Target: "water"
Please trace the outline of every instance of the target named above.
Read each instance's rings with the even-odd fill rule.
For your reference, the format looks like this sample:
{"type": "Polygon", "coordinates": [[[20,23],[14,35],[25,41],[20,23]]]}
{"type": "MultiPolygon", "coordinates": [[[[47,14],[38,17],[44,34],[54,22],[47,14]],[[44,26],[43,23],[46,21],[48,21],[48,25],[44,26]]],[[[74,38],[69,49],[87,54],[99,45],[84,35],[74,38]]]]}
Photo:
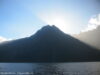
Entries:
{"type": "Polygon", "coordinates": [[[100,62],[77,62],[75,63],[0,63],[0,75],[100,75],[100,62]]]}

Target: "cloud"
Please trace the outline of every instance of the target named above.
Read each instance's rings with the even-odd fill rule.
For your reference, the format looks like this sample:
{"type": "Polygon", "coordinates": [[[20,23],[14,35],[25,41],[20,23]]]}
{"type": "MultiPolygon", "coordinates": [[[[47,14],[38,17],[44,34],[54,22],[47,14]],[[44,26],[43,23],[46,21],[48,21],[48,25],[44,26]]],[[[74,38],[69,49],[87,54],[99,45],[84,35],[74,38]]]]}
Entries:
{"type": "Polygon", "coordinates": [[[93,16],[89,21],[86,28],[83,30],[81,31],[84,32],[89,31],[97,28],[100,24],[100,14],[93,16]]]}
{"type": "Polygon", "coordinates": [[[6,41],[10,40],[1,36],[0,37],[0,43],[6,41]]]}

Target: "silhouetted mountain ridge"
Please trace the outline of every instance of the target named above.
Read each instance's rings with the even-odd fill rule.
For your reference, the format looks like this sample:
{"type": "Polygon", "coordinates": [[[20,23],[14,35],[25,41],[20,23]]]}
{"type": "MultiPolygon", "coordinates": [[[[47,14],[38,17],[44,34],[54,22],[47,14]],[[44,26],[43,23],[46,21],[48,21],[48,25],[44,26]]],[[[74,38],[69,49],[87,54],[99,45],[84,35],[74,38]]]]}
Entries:
{"type": "Polygon", "coordinates": [[[25,38],[13,41],[6,44],[4,44],[0,45],[0,61],[3,62],[67,62],[84,61],[99,61],[100,55],[100,51],[93,48],[85,44],[69,35],[64,33],[59,29],[55,26],[51,26],[47,25],[49,26],[44,26],[43,28],[36,32],[37,33],[27,38],[25,38]]]}
{"type": "Polygon", "coordinates": [[[54,25],[52,26],[48,25],[46,26],[45,26],[38,31],[37,30],[36,34],[31,36],[32,39],[34,36],[38,37],[42,36],[40,37],[47,35],[51,36],[50,35],[52,36],[54,34],[61,35],[59,34],[64,34],[62,31],[55,26],[54,25]]]}

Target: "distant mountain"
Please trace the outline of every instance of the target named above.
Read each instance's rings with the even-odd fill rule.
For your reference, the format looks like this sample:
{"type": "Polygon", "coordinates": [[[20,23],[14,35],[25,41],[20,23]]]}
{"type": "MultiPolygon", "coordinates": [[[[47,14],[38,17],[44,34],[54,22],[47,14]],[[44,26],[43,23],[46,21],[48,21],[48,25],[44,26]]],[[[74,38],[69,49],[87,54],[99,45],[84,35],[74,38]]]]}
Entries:
{"type": "Polygon", "coordinates": [[[75,37],[88,44],[98,49],[100,49],[100,27],[99,25],[96,29],[86,32],[82,32],[79,34],[75,36],[75,37]]]}
{"type": "Polygon", "coordinates": [[[64,33],[61,31],[55,26],[51,26],[47,25],[49,26],[44,26],[43,28],[38,31],[33,35],[29,37],[17,40],[12,41],[10,42],[4,43],[0,45],[0,62],[68,62],[85,61],[100,61],[100,51],[93,48],[85,44],[69,35],[64,33]]]}

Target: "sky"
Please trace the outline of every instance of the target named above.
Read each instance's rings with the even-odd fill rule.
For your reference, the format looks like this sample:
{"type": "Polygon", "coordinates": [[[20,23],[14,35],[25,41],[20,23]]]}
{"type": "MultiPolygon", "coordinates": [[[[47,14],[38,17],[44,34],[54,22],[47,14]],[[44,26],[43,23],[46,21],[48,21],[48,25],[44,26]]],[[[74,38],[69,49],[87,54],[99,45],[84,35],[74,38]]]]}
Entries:
{"type": "Polygon", "coordinates": [[[0,40],[13,39],[17,39],[21,38],[28,37],[31,35],[32,35],[42,27],[46,25],[54,25],[56,26],[64,32],[70,34],[75,34],[79,33],[83,30],[84,31],[88,30],[93,29],[93,24],[90,24],[90,22],[93,23],[95,21],[97,23],[96,19],[97,20],[99,13],[100,15],[100,0],[0,0],[0,40]],[[90,25],[92,25],[92,29],[91,27],[90,25]]]}

